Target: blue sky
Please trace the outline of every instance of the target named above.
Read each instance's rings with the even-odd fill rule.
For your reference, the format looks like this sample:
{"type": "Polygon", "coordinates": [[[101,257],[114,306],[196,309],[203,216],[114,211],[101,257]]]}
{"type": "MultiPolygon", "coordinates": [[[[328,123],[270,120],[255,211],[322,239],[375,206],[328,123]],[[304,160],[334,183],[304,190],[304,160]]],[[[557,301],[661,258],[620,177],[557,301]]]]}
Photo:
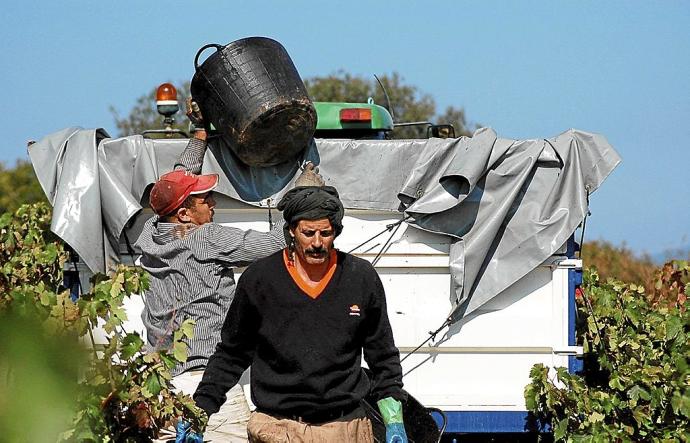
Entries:
{"type": "Polygon", "coordinates": [[[25,140],[39,138],[67,126],[102,127],[116,135],[110,105],[125,115],[139,96],[165,80],[179,83],[192,77],[195,51],[206,43],[225,43],[251,35],[269,36],[284,44],[303,77],[329,74],[341,69],[364,76],[396,72],[435,98],[439,109],[452,105],[465,108],[469,120],[494,128],[501,137],[518,138],[549,138],[571,128],[604,134],[624,159],[622,164],[593,196],[586,237],[628,244],[634,251],[656,253],[690,243],[690,2],[684,1],[462,1],[400,2],[332,1],[254,2],[232,1],[65,1],[12,2],[4,7],[0,37],[3,46],[1,75],[3,115],[0,124],[5,141],[0,144],[0,160],[11,166],[17,158],[26,158],[25,140]]]}

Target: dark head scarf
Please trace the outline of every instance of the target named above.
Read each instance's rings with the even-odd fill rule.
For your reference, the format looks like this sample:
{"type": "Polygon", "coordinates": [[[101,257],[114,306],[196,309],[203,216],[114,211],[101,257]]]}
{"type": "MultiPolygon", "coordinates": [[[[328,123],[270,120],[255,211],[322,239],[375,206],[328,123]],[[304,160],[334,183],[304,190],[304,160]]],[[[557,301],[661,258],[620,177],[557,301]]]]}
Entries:
{"type": "Polygon", "coordinates": [[[344,214],[344,209],[337,190],[331,186],[303,186],[296,187],[286,193],[277,205],[277,209],[282,211],[285,222],[284,231],[286,242],[290,245],[291,238],[289,231],[289,227],[301,220],[314,220],[328,218],[334,230],[335,236],[338,236],[343,230],[342,221],[344,214]]]}

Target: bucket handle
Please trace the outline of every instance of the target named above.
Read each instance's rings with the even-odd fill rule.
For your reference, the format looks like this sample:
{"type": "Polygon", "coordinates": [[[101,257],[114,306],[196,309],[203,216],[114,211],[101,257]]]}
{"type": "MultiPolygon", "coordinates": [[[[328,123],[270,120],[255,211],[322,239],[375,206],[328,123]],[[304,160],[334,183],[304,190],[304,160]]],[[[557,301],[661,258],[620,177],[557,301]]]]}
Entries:
{"type": "Polygon", "coordinates": [[[217,52],[221,51],[223,48],[223,46],[218,44],[207,44],[200,48],[197,53],[194,60],[195,71],[199,71],[199,67],[198,60],[202,52],[209,48],[215,48],[217,52]]]}

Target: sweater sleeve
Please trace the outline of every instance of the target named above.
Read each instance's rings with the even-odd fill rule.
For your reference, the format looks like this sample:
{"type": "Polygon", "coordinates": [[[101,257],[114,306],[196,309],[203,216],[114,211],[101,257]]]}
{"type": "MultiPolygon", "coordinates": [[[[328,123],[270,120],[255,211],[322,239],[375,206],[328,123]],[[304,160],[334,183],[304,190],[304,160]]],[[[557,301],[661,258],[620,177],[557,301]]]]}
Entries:
{"type": "Polygon", "coordinates": [[[200,383],[193,397],[197,405],[209,415],[217,412],[226,400],[226,394],[238,381],[244,371],[250,365],[254,355],[256,335],[260,322],[257,311],[250,301],[242,279],[239,280],[236,292],[221,330],[221,340],[218,344],[214,353],[209,360],[200,383]]]}
{"type": "Polygon", "coordinates": [[[234,266],[246,266],[261,258],[265,257],[286,247],[282,227],[282,220],[276,224],[274,229],[268,232],[263,232],[252,230],[247,230],[216,224],[208,224],[207,230],[208,240],[200,244],[205,250],[199,252],[212,260],[216,260],[234,266]]]}
{"type": "Polygon", "coordinates": [[[373,284],[371,286],[371,299],[367,309],[366,335],[364,340],[363,355],[373,375],[372,386],[372,393],[376,401],[388,397],[392,397],[401,401],[406,401],[406,395],[402,388],[402,371],[400,363],[399,351],[395,345],[393,335],[388,316],[384,288],[375,270],[371,268],[373,284]]]}
{"type": "Polygon", "coordinates": [[[183,169],[194,174],[200,174],[207,146],[207,141],[195,138],[191,138],[185,148],[180,155],[173,169],[183,169]]]}

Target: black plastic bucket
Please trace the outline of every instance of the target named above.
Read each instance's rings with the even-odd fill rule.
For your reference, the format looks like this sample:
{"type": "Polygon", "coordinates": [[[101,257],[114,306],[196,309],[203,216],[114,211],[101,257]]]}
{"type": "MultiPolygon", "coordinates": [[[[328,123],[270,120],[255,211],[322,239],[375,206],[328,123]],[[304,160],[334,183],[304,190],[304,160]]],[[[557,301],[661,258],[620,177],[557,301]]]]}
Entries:
{"type": "Polygon", "coordinates": [[[271,166],[290,160],[308,146],[316,127],[316,112],[298,72],[284,47],[272,39],[260,37],[250,37],[233,42],[225,46],[209,43],[198,50],[194,62],[196,71],[191,82],[191,93],[200,108],[205,120],[213,124],[239,159],[250,166],[271,166]],[[207,48],[215,48],[216,52],[199,65],[199,57],[207,48]]]}

